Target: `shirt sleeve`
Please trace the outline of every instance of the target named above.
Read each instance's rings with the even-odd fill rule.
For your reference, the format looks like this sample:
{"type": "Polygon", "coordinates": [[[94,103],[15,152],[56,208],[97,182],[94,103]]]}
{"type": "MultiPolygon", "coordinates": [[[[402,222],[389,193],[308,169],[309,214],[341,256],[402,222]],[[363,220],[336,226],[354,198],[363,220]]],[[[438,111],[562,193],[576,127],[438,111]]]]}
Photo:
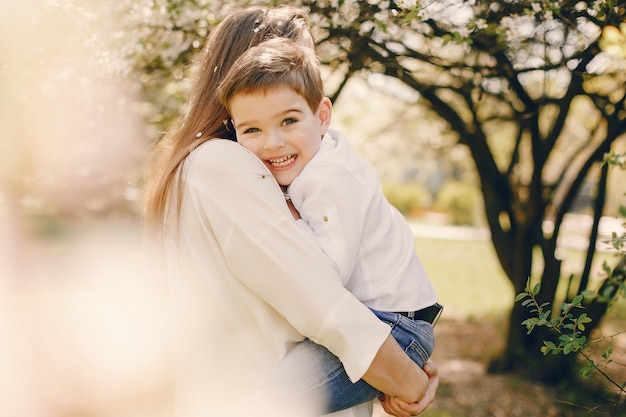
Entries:
{"type": "Polygon", "coordinates": [[[336,272],[312,241],[296,224],[285,203],[283,195],[274,179],[257,158],[235,142],[217,140],[210,150],[202,153],[188,167],[186,175],[188,191],[195,200],[199,216],[210,214],[215,217],[206,220],[213,228],[231,270],[238,279],[285,318],[303,335],[324,346],[339,357],[352,381],[359,380],[367,370],[390,330],[388,326],[376,318],[373,313],[344,288],[336,272]]]}

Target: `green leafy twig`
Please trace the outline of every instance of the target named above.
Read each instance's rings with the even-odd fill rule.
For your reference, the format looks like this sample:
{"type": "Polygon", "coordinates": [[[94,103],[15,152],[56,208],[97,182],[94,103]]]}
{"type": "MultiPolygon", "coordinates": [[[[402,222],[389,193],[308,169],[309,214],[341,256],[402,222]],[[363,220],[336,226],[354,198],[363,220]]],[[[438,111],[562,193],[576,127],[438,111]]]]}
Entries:
{"type": "MultiPolygon", "coordinates": [[[[558,343],[544,339],[541,351],[545,356],[550,353],[554,355],[561,354],[578,353],[585,358],[588,364],[580,370],[582,376],[587,379],[593,370],[598,372],[611,384],[618,388],[620,396],[626,393],[624,384],[620,384],[608,375],[603,369],[613,362],[611,358],[613,351],[611,346],[601,353],[602,361],[599,365],[593,360],[585,349],[588,345],[586,336],[583,334],[586,324],[592,321],[584,311],[576,317],[573,313],[574,309],[584,309],[582,302],[585,296],[596,295],[589,292],[577,295],[571,302],[562,304],[560,315],[552,318],[552,310],[549,309],[550,303],[544,303],[540,304],[536,297],[540,289],[540,283],[531,287],[530,280],[526,284],[525,291],[517,295],[515,299],[516,302],[522,301],[523,306],[530,308],[531,313],[536,315],[525,320],[521,324],[527,327],[529,335],[537,326],[544,326],[559,334],[558,343]]],[[[607,338],[601,338],[590,342],[594,343],[607,338]]]]}

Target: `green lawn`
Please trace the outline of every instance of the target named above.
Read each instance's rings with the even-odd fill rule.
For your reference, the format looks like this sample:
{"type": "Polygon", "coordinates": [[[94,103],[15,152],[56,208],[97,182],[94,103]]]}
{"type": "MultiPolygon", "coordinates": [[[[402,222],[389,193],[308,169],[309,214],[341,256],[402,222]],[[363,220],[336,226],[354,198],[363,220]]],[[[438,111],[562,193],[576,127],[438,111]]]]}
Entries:
{"type": "MultiPolygon", "coordinates": [[[[490,317],[497,318],[508,317],[515,296],[513,288],[500,266],[490,241],[458,241],[422,238],[415,239],[416,251],[437,291],[440,301],[445,306],[444,318],[468,319],[490,317]]],[[[563,272],[568,274],[580,271],[585,255],[579,251],[568,250],[564,252],[563,272]]],[[[603,260],[607,260],[610,264],[615,264],[616,258],[610,254],[601,254],[592,273],[592,282],[600,282],[600,268],[603,260]]],[[[626,301],[622,299],[611,312],[613,316],[626,318],[626,301]]],[[[541,265],[534,265],[534,274],[540,274],[541,265]]]]}
{"type": "Polygon", "coordinates": [[[417,238],[416,243],[416,250],[439,296],[440,303],[444,305],[444,317],[461,319],[508,315],[514,299],[514,292],[512,287],[500,266],[490,242],[478,241],[454,241],[417,238]]]}

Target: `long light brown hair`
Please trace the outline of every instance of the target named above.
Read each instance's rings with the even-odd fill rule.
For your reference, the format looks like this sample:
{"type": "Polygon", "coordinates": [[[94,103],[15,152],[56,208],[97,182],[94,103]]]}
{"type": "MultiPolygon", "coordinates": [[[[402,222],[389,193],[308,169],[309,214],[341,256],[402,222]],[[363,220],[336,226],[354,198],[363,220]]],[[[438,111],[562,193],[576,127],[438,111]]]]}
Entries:
{"type": "Polygon", "coordinates": [[[152,155],[144,184],[145,206],[145,226],[147,232],[159,232],[163,224],[169,197],[176,198],[174,202],[178,214],[182,198],[181,192],[171,192],[180,186],[181,177],[176,174],[187,157],[193,150],[206,141],[215,138],[221,138],[235,140],[234,133],[227,125],[228,113],[219,100],[215,90],[234,62],[243,52],[267,39],[274,37],[284,37],[298,41],[308,30],[308,22],[302,10],[286,6],[277,8],[252,7],[234,13],[225,18],[210,34],[203,49],[202,61],[195,84],[192,89],[189,112],[184,116],[180,129],[170,133],[158,143],[152,155]]]}

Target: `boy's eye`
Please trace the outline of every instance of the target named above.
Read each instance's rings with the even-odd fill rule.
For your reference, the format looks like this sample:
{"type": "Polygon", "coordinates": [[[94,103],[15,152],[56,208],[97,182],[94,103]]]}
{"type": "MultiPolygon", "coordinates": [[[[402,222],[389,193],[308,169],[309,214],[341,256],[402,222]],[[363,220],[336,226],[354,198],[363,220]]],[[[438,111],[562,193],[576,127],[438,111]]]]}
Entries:
{"type": "Polygon", "coordinates": [[[259,130],[260,129],[252,127],[254,128],[248,128],[243,131],[244,135],[245,134],[255,133],[259,131],[259,130]]]}
{"type": "Polygon", "coordinates": [[[283,120],[283,125],[288,125],[293,124],[297,122],[297,119],[295,118],[287,118],[283,120]]]}

